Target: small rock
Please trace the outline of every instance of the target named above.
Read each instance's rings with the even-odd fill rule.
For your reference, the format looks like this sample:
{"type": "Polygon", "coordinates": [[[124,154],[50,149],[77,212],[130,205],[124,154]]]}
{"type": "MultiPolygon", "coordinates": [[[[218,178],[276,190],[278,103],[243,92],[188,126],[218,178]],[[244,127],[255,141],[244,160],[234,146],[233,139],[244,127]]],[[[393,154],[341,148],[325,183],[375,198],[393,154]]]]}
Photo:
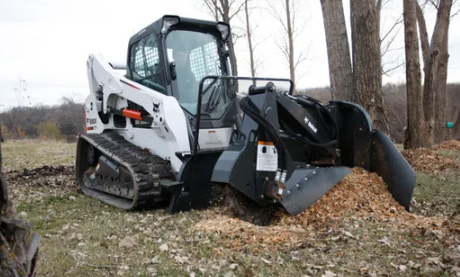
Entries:
{"type": "Polygon", "coordinates": [[[194,277],[197,275],[193,272],[191,272],[189,276],[190,277],[194,277]]]}
{"type": "Polygon", "coordinates": [[[22,217],[26,217],[28,214],[25,212],[23,211],[18,214],[22,217]]]}
{"type": "Polygon", "coordinates": [[[82,247],[86,245],[84,242],[80,242],[76,245],[79,247],[82,247]]]}
{"type": "Polygon", "coordinates": [[[237,268],[238,266],[238,264],[234,263],[230,265],[229,268],[233,270],[237,268]]]}
{"type": "Polygon", "coordinates": [[[398,268],[401,272],[405,272],[407,269],[408,268],[404,265],[399,265],[398,268]]]}
{"type": "Polygon", "coordinates": [[[71,196],[70,195],[69,200],[74,201],[77,199],[73,196],[71,196]]]}
{"type": "Polygon", "coordinates": [[[168,251],[169,248],[167,244],[162,244],[159,249],[163,252],[168,251]]]}

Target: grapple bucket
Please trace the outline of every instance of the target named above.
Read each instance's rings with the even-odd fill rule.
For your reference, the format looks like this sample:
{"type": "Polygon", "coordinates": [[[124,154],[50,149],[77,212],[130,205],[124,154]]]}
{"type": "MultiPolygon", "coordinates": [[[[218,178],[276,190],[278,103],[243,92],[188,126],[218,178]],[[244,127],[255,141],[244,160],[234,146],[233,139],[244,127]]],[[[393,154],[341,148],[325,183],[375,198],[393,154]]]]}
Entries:
{"type": "Polygon", "coordinates": [[[416,178],[415,172],[388,137],[382,131],[374,130],[368,113],[360,106],[352,103],[340,101],[330,101],[328,105],[317,107],[318,102],[313,103],[311,109],[307,104],[306,98],[299,99],[288,95],[272,94],[268,90],[263,94],[247,96],[251,104],[259,108],[260,114],[264,114],[266,128],[268,121],[275,130],[281,130],[278,135],[283,141],[286,149],[287,171],[286,178],[277,179],[277,169],[268,162],[266,168],[259,167],[261,157],[267,159],[261,152],[260,144],[269,139],[261,121],[253,120],[254,112],[251,117],[245,115],[241,127],[228,148],[224,151],[215,164],[211,181],[229,184],[253,200],[262,205],[280,203],[290,214],[299,214],[314,203],[350,173],[350,168],[357,166],[380,175],[386,183],[390,192],[397,201],[409,211],[416,178]],[[333,139],[328,141],[327,133],[334,127],[333,139]],[[326,157],[327,163],[317,163],[318,157],[326,157]]]}

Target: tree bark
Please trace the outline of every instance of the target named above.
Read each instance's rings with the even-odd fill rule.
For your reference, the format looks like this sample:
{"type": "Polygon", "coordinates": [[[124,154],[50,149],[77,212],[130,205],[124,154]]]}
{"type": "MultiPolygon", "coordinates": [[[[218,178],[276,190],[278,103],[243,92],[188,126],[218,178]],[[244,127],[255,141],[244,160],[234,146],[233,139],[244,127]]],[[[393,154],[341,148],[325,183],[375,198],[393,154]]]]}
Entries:
{"type": "Polygon", "coordinates": [[[337,99],[349,101],[352,101],[353,85],[353,76],[351,64],[350,51],[344,14],[342,0],[321,0],[321,2],[326,39],[328,57],[330,81],[331,93],[332,99],[337,99]]]}
{"type": "Polygon", "coordinates": [[[421,72],[419,58],[419,48],[417,28],[416,9],[416,0],[403,0],[404,20],[405,48],[406,72],[406,83],[407,105],[407,127],[405,135],[404,148],[407,149],[413,149],[426,146],[424,144],[427,140],[424,125],[424,119],[422,99],[421,72]]]}
{"type": "MultiPolygon", "coordinates": [[[[235,1],[236,0],[203,0],[209,11],[217,22],[219,19],[219,15],[223,22],[230,24],[232,17],[236,15],[240,11],[240,7],[231,15],[231,8],[235,1]]],[[[233,32],[231,32],[228,40],[227,45],[229,53],[229,59],[231,68],[231,72],[233,76],[238,76],[237,63],[236,55],[234,49],[234,45],[233,32]]]]}
{"type": "Polygon", "coordinates": [[[354,101],[363,106],[369,113],[375,128],[389,134],[389,128],[387,116],[384,107],[384,100],[382,92],[382,74],[381,65],[380,34],[378,33],[377,14],[375,0],[351,0],[352,51],[353,55],[353,97],[354,101]]]}
{"type": "MultiPolygon", "coordinates": [[[[246,26],[246,33],[248,41],[249,50],[250,60],[250,66],[251,76],[254,77],[255,77],[256,73],[255,67],[254,56],[254,48],[252,42],[252,32],[250,24],[249,16],[248,1],[250,0],[245,0],[244,4],[245,6],[246,26]]],[[[254,84],[255,86],[255,82],[254,80],[254,84]]]]}
{"type": "Polygon", "coordinates": [[[289,61],[290,77],[293,83],[293,90],[295,90],[296,80],[295,75],[295,71],[294,50],[294,46],[293,31],[291,19],[290,4],[290,0],[285,0],[286,8],[286,12],[287,30],[289,49],[289,61]]]}
{"type": "Polygon", "coordinates": [[[426,24],[426,22],[424,18],[423,12],[418,2],[416,2],[416,14],[420,36],[420,44],[421,46],[424,65],[424,69],[426,67],[428,55],[429,47],[429,42],[427,29],[426,24]]]}
{"type": "Polygon", "coordinates": [[[444,127],[447,121],[446,102],[447,69],[449,56],[448,51],[448,33],[449,29],[451,8],[453,4],[453,0],[443,0],[439,2],[437,19],[432,39],[428,63],[431,67],[430,63],[432,59],[434,70],[433,82],[434,108],[433,115],[435,124],[434,125],[434,132],[433,137],[434,143],[438,143],[444,140],[447,136],[447,129],[444,127]]]}
{"type": "Polygon", "coordinates": [[[428,145],[431,146],[434,142],[434,135],[437,129],[441,133],[435,137],[442,137],[442,129],[441,122],[445,120],[445,92],[447,77],[447,62],[448,58],[447,47],[447,40],[452,0],[441,0],[438,7],[437,18],[427,57],[427,62],[425,68],[425,78],[423,94],[423,101],[425,120],[427,123],[427,127],[428,145]]]}
{"type": "MultiPolygon", "coordinates": [[[[233,37],[231,32],[227,45],[228,45],[230,63],[232,70],[232,75],[234,76],[238,76],[237,62],[236,55],[234,49],[234,42],[233,37]]],[[[231,3],[229,3],[229,0],[220,0],[222,11],[222,16],[223,22],[230,24],[230,19],[231,21],[230,14],[231,3]]]]}

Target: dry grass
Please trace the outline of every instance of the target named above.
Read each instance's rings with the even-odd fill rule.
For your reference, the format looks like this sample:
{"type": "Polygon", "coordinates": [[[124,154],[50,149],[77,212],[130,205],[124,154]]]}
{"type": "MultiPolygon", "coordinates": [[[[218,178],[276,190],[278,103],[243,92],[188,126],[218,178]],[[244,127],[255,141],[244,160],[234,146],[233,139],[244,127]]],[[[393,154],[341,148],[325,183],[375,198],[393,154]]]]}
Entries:
{"type": "MultiPolygon", "coordinates": [[[[419,217],[448,218],[448,222],[427,219],[425,226],[402,224],[390,214],[384,215],[395,203],[382,203],[385,210],[380,216],[370,216],[366,207],[366,215],[354,212],[344,201],[356,194],[364,193],[359,189],[344,197],[346,186],[359,181],[350,180],[323,199],[309,212],[320,211],[323,216],[313,224],[290,217],[274,226],[260,227],[232,218],[219,208],[169,215],[163,210],[136,212],[125,212],[104,205],[79,193],[73,183],[73,176],[68,172],[56,172],[56,176],[43,177],[42,181],[28,182],[14,172],[7,174],[14,201],[21,216],[32,222],[36,231],[42,235],[39,276],[280,276],[379,276],[455,276],[456,267],[460,267],[460,219],[458,215],[460,204],[458,191],[460,174],[450,171],[448,175],[439,174],[435,176],[419,174],[415,195],[414,211],[419,217]],[[339,205],[330,206],[344,212],[331,224],[329,219],[327,199],[334,199],[339,205]]],[[[54,143],[10,142],[4,148],[5,164],[9,170],[21,170],[25,167],[34,168],[47,164],[73,164],[75,144],[54,143]]],[[[376,185],[371,191],[382,193],[379,181],[375,176],[360,171],[362,185],[376,185]]],[[[388,198],[380,193],[375,200],[384,201],[388,198]]]]}

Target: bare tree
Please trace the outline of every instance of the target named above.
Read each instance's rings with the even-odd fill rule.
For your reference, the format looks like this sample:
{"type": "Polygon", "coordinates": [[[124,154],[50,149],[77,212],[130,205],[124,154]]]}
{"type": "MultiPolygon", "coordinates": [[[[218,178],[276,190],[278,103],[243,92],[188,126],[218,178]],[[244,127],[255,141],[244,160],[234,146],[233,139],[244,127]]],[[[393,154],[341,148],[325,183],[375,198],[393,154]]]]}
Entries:
{"type": "Polygon", "coordinates": [[[384,100],[382,92],[382,77],[381,58],[380,39],[377,7],[374,0],[350,0],[351,14],[352,38],[353,74],[353,99],[368,111],[375,127],[383,131],[388,134],[389,132],[388,120],[384,106],[384,100]]]}
{"type": "MultiPolygon", "coordinates": [[[[432,2],[437,10],[437,18],[430,43],[428,44],[428,36],[421,37],[423,46],[429,45],[429,48],[425,50],[424,57],[425,75],[425,79],[423,91],[423,101],[425,120],[429,123],[428,128],[428,137],[431,141],[430,143],[438,142],[444,139],[446,132],[444,125],[446,121],[446,109],[445,105],[446,101],[447,65],[449,56],[448,53],[448,34],[451,9],[453,4],[452,0],[441,0],[437,2],[432,2]]],[[[421,15],[419,22],[423,20],[421,15]]]]}
{"type": "Polygon", "coordinates": [[[420,147],[430,147],[435,143],[439,142],[446,138],[447,134],[447,130],[444,126],[447,120],[446,105],[447,66],[449,57],[448,50],[448,35],[449,25],[453,3],[453,0],[439,0],[435,1],[426,1],[430,4],[437,10],[437,18],[430,43],[422,6],[417,2],[415,3],[416,15],[416,22],[418,23],[424,68],[424,84],[422,93],[423,117],[425,124],[423,132],[423,137],[424,141],[420,144],[416,144],[411,148],[420,147]]]}
{"type": "Polygon", "coordinates": [[[422,97],[421,74],[419,58],[419,48],[417,28],[416,0],[403,0],[404,19],[405,41],[406,73],[407,112],[407,127],[405,135],[404,148],[409,149],[423,147],[427,141],[424,122],[424,116],[422,102],[422,97]]]}
{"type": "MultiPolygon", "coordinates": [[[[27,90],[27,84],[26,80],[20,77],[18,77],[18,82],[14,84],[14,89],[16,96],[19,109],[22,105],[22,102],[25,97],[24,94],[27,90]]],[[[30,98],[29,96],[28,98],[30,98]]]]}
{"type": "Polygon", "coordinates": [[[352,101],[353,85],[352,81],[353,77],[347,31],[346,27],[342,1],[340,0],[321,0],[322,11],[325,31],[328,57],[331,93],[332,99],[339,99],[348,101],[352,101]]]}
{"type": "Polygon", "coordinates": [[[245,0],[244,3],[245,12],[246,24],[246,34],[248,42],[249,51],[250,59],[250,66],[251,76],[255,78],[256,72],[254,58],[254,50],[252,38],[252,29],[250,24],[250,20],[248,4],[249,0],[245,0]]]}
{"type": "MultiPolygon", "coordinates": [[[[231,0],[203,0],[205,4],[209,11],[218,22],[219,19],[224,22],[230,24],[231,20],[241,11],[244,5],[245,1],[231,0]]],[[[232,30],[227,44],[229,52],[230,64],[232,69],[232,73],[234,76],[238,76],[237,63],[236,55],[234,50],[235,40],[235,34],[232,30]]]]}
{"type": "Polygon", "coordinates": [[[308,50],[302,49],[298,55],[295,54],[295,42],[299,35],[302,33],[304,24],[300,24],[299,17],[301,1],[297,0],[281,0],[277,3],[281,4],[281,10],[268,1],[267,3],[270,7],[269,11],[281,25],[283,30],[283,38],[281,43],[277,42],[277,45],[287,60],[289,66],[290,78],[293,83],[293,89],[295,89],[296,82],[301,78],[296,77],[296,71],[300,65],[308,58],[308,50]],[[284,14],[283,14],[278,10],[284,11],[284,14]]]}

